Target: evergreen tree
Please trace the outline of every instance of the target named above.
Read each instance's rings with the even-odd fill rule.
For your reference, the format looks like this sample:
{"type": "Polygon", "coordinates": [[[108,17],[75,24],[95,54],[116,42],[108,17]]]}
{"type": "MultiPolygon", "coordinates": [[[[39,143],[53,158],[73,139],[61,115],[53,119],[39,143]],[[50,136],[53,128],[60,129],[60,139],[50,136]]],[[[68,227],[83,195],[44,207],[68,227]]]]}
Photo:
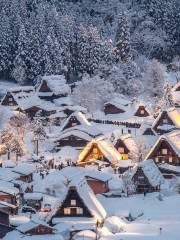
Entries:
{"type": "Polygon", "coordinates": [[[117,61],[120,61],[125,62],[130,60],[131,59],[131,55],[130,38],[130,28],[128,16],[124,13],[119,14],[118,23],[116,34],[116,39],[115,37],[116,43],[116,48],[115,50],[117,61]]]}

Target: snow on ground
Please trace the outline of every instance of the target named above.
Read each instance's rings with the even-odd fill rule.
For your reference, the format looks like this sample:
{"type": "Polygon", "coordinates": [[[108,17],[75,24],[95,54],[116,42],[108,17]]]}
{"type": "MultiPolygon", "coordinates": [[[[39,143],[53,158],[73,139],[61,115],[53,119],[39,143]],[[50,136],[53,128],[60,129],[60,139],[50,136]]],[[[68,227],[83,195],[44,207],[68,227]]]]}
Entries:
{"type": "Polygon", "coordinates": [[[131,239],[136,240],[163,240],[180,240],[180,195],[169,196],[163,198],[163,201],[159,201],[157,197],[159,193],[152,193],[154,194],[149,194],[145,197],[141,195],[132,196],[128,198],[107,198],[103,196],[98,196],[98,198],[105,208],[107,212],[110,216],[116,215],[117,216],[126,216],[131,212],[131,216],[136,218],[136,220],[131,222],[127,222],[123,227],[124,231],[120,233],[114,234],[109,233],[101,237],[101,240],[127,240],[131,239]],[[162,228],[162,230],[159,229],[162,228]]]}

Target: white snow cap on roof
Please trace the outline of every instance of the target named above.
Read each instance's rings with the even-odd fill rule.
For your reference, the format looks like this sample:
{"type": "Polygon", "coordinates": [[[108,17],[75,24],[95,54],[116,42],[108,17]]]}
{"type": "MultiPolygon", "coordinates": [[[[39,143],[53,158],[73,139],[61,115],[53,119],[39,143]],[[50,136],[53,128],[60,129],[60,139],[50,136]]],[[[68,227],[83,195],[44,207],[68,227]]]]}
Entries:
{"type": "Polygon", "coordinates": [[[74,178],[76,179],[74,179],[70,182],[69,187],[75,187],[79,195],[82,199],[84,203],[90,211],[92,215],[98,222],[102,223],[106,217],[107,216],[106,212],[104,208],[98,200],[93,192],[88,185],[85,179],[77,179],[77,177],[74,178]]]}
{"type": "Polygon", "coordinates": [[[23,233],[25,233],[30,230],[40,225],[46,226],[47,227],[53,229],[52,227],[51,227],[46,223],[39,220],[37,221],[32,220],[28,222],[21,225],[17,227],[17,230],[23,233]]]}
{"type": "Polygon", "coordinates": [[[56,94],[68,94],[72,91],[71,90],[69,86],[66,82],[66,80],[64,76],[65,75],[50,75],[48,76],[44,76],[42,77],[42,81],[46,81],[48,86],[51,90],[52,91],[56,94]]]}
{"type": "Polygon", "coordinates": [[[35,171],[35,167],[31,164],[25,163],[22,163],[18,164],[15,168],[14,167],[12,171],[23,175],[28,175],[34,172],[35,171]]]}
{"type": "Polygon", "coordinates": [[[155,149],[159,142],[163,141],[163,140],[168,142],[173,149],[180,158],[180,130],[175,130],[171,132],[163,135],[161,135],[152,148],[146,157],[147,160],[151,154],[154,150],[155,149]]]}
{"type": "Polygon", "coordinates": [[[141,162],[139,166],[143,168],[142,169],[144,173],[148,179],[152,186],[154,186],[154,187],[159,185],[163,183],[164,183],[164,179],[160,171],[152,159],[148,159],[150,160],[146,160],[142,162],[141,162]]]}
{"type": "Polygon", "coordinates": [[[102,136],[103,137],[97,137],[97,138],[92,140],[91,142],[87,144],[83,151],[81,152],[79,156],[78,163],[82,162],[84,158],[94,144],[96,144],[104,156],[110,163],[114,164],[118,163],[119,160],[121,160],[121,156],[119,152],[117,151],[113,145],[109,140],[102,136]]]}
{"type": "Polygon", "coordinates": [[[70,146],[64,146],[66,147],[62,147],[60,151],[56,153],[56,159],[55,163],[57,164],[59,161],[62,162],[69,160],[73,161],[71,162],[76,162],[78,158],[79,152],[79,151],[74,148],[70,146]],[[58,160],[57,158],[58,156],[58,160]]]}

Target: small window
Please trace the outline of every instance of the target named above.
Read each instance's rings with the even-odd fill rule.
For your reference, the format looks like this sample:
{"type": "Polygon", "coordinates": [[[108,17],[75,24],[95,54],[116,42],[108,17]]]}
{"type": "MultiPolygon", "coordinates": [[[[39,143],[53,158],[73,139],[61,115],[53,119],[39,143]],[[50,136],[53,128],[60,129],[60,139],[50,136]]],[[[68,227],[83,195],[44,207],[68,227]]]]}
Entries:
{"type": "Polygon", "coordinates": [[[97,148],[93,148],[93,153],[96,154],[98,153],[98,149],[97,148]]]}
{"type": "Polygon", "coordinates": [[[124,153],[124,148],[123,147],[119,147],[118,150],[119,153],[124,153]]]}
{"type": "Polygon", "coordinates": [[[131,130],[129,129],[128,128],[128,133],[131,134],[131,130]]]}
{"type": "Polygon", "coordinates": [[[81,208],[77,208],[76,213],[79,215],[83,215],[83,209],[81,208]]]}
{"type": "Polygon", "coordinates": [[[162,149],[162,153],[163,155],[167,155],[167,151],[168,153],[167,149],[163,148],[165,149],[162,149]]]}
{"type": "Polygon", "coordinates": [[[71,213],[70,208],[64,208],[64,215],[70,215],[71,213]]]}
{"type": "Polygon", "coordinates": [[[72,122],[72,127],[76,126],[77,124],[75,121],[73,124],[72,122]]]}
{"type": "Polygon", "coordinates": [[[140,112],[141,115],[144,115],[145,113],[144,109],[141,109],[140,112]]]}
{"type": "Polygon", "coordinates": [[[163,123],[166,124],[168,123],[168,119],[164,118],[166,119],[163,119],[163,123]]]}
{"type": "Polygon", "coordinates": [[[76,206],[76,200],[71,200],[71,206],[76,206]]]}
{"type": "Polygon", "coordinates": [[[9,97],[9,101],[13,101],[13,98],[11,97],[9,97]]]}
{"type": "Polygon", "coordinates": [[[169,157],[169,162],[172,163],[173,162],[173,158],[171,157],[169,157]]]}

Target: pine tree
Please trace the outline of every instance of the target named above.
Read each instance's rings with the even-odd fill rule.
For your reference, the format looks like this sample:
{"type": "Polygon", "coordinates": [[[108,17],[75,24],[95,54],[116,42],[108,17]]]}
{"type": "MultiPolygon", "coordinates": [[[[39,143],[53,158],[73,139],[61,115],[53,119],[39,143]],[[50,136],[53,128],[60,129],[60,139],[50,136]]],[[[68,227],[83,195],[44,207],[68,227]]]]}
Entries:
{"type": "Polygon", "coordinates": [[[19,32],[18,43],[18,48],[16,52],[16,56],[13,64],[14,66],[13,70],[12,75],[17,82],[22,85],[23,84],[26,82],[27,78],[27,59],[28,53],[27,48],[28,38],[24,24],[22,22],[21,27],[19,32]]]}
{"type": "Polygon", "coordinates": [[[116,48],[115,50],[117,61],[127,62],[128,61],[131,59],[131,55],[130,38],[130,29],[128,16],[124,13],[119,14],[118,23],[117,29],[115,41],[116,41],[116,48]]]}

